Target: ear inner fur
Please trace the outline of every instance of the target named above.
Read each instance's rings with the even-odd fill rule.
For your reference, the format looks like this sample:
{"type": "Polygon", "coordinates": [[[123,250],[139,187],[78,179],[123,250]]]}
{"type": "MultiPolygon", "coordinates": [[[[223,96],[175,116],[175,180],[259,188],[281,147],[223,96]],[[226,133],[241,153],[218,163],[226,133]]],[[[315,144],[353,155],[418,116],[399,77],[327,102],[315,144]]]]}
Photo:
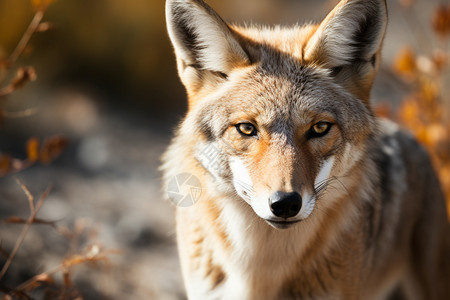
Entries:
{"type": "Polygon", "coordinates": [[[387,22],[386,0],[346,0],[340,2],[318,27],[316,31],[309,41],[305,48],[305,60],[331,70],[332,76],[336,77],[336,81],[341,84],[350,92],[365,102],[369,105],[370,90],[373,82],[375,72],[379,65],[381,48],[387,22]],[[341,68],[340,72],[335,72],[337,68],[341,68]]]}
{"type": "MultiPolygon", "coordinates": [[[[227,75],[234,68],[249,64],[250,61],[248,57],[231,28],[202,0],[168,0],[166,4],[167,23],[169,35],[174,46],[178,61],[180,75],[184,82],[184,72],[186,68],[192,68],[199,72],[203,70],[210,71],[212,75],[216,74],[225,77],[221,74],[227,75]]],[[[194,79],[189,80],[185,85],[190,85],[192,80],[196,80],[194,75],[194,79]]]]}

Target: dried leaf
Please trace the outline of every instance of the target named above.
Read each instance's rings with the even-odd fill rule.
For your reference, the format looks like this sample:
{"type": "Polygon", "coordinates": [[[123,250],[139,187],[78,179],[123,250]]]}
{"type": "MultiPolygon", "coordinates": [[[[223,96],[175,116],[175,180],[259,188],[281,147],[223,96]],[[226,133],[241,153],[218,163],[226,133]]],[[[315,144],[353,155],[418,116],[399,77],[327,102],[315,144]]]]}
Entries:
{"type": "Polygon", "coordinates": [[[7,174],[11,169],[11,156],[7,154],[0,154],[0,176],[3,176],[7,174]]]}
{"type": "Polygon", "coordinates": [[[409,79],[413,79],[416,75],[417,68],[416,63],[416,56],[412,49],[410,48],[404,48],[398,53],[396,58],[394,62],[394,70],[400,75],[405,77],[409,79]]]}
{"type": "Polygon", "coordinates": [[[33,163],[39,160],[39,141],[37,138],[33,137],[34,138],[30,138],[27,143],[27,157],[30,162],[33,163]]]}
{"type": "Polygon", "coordinates": [[[439,94],[439,87],[435,81],[427,79],[423,79],[420,83],[420,95],[421,99],[423,99],[425,104],[430,106],[431,105],[436,102],[436,100],[439,94]]]}
{"type": "Polygon", "coordinates": [[[68,140],[64,137],[60,136],[54,136],[56,137],[51,137],[46,139],[43,144],[40,153],[40,159],[41,163],[46,165],[48,164],[59,156],[67,145],[68,144],[68,140]]]}
{"type": "Polygon", "coordinates": [[[450,33],[450,5],[440,5],[436,10],[433,16],[432,21],[432,25],[434,30],[436,34],[443,38],[447,38],[450,33]]]}
{"type": "Polygon", "coordinates": [[[420,109],[417,103],[414,98],[410,98],[405,100],[404,101],[399,112],[401,120],[406,123],[409,124],[413,123],[418,120],[418,117],[420,113],[420,109]]]}

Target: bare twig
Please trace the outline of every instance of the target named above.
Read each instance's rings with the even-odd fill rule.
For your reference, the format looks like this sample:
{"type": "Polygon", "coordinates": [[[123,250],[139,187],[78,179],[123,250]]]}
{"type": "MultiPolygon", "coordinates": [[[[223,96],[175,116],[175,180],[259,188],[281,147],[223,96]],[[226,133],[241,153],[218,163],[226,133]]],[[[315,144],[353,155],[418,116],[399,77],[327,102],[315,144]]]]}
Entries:
{"type": "Polygon", "coordinates": [[[120,254],[123,252],[116,250],[105,250],[101,251],[97,246],[89,248],[91,250],[83,254],[76,254],[71,256],[66,259],[59,265],[49,270],[32,277],[28,280],[17,286],[14,290],[17,291],[27,292],[34,284],[40,277],[51,277],[56,274],[61,272],[63,274],[70,270],[73,267],[82,264],[89,263],[104,262],[108,261],[108,256],[116,254],[120,254]]]}
{"type": "Polygon", "coordinates": [[[0,98],[4,97],[12,93],[16,90],[22,87],[27,83],[31,81],[35,81],[37,77],[36,74],[35,69],[32,67],[22,67],[20,68],[19,68],[14,79],[5,87],[0,89],[0,98]]]}
{"type": "Polygon", "coordinates": [[[33,18],[21,39],[7,60],[7,66],[11,66],[18,59],[25,49],[29,41],[32,36],[38,29],[45,12],[45,7],[41,7],[41,8],[37,10],[33,18]]]}
{"type": "MultiPolygon", "coordinates": [[[[19,217],[13,216],[2,221],[3,224],[26,224],[27,220],[19,217]]],[[[43,225],[48,225],[56,229],[56,223],[59,221],[54,221],[46,220],[38,218],[34,218],[32,223],[34,224],[43,225]]],[[[0,250],[1,252],[1,248],[0,250]]]]}
{"type": "Polygon", "coordinates": [[[19,249],[25,238],[25,237],[29,230],[38,212],[42,206],[44,201],[51,189],[53,185],[49,185],[45,192],[41,196],[35,206],[33,202],[34,199],[26,188],[24,189],[23,184],[18,180],[19,184],[26,194],[31,207],[32,207],[30,215],[25,224],[20,235],[19,236],[11,253],[0,272],[0,281],[4,276],[12,262],[19,249]]]}
{"type": "Polygon", "coordinates": [[[34,213],[34,197],[24,183],[17,177],[15,179],[17,183],[21,188],[27,197],[28,200],[31,213],[34,213]]]}
{"type": "Polygon", "coordinates": [[[1,117],[12,119],[28,117],[33,115],[37,114],[39,110],[36,108],[30,108],[20,111],[14,112],[4,111],[0,111],[0,114],[3,116],[1,117]]]}
{"type": "MultiPolygon", "coordinates": [[[[16,46],[13,51],[8,58],[4,61],[0,61],[0,70],[9,70],[14,64],[18,59],[24,51],[31,38],[34,33],[41,30],[40,26],[43,17],[46,10],[47,6],[41,6],[36,12],[32,20],[27,28],[16,46]]],[[[1,90],[0,94],[6,95],[12,92],[14,87],[12,84],[11,84],[1,90]]],[[[0,74],[0,83],[2,83],[6,75],[5,71],[0,74]]],[[[33,76],[29,79],[33,80],[33,76]]]]}

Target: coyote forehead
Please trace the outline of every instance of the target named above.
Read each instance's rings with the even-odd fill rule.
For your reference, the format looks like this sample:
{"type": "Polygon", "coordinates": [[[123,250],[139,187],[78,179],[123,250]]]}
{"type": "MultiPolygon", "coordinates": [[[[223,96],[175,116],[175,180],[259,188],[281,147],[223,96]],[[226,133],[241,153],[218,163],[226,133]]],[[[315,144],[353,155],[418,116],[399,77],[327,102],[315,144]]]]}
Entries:
{"type": "Polygon", "coordinates": [[[372,115],[364,103],[333,82],[328,71],[310,66],[278,53],[274,53],[271,57],[256,66],[238,70],[229,75],[226,82],[218,89],[204,97],[191,111],[193,118],[192,125],[198,127],[206,136],[219,138],[233,121],[257,119],[259,125],[263,125],[272,131],[293,130],[326,116],[333,118],[340,128],[348,133],[348,138],[352,140],[360,137],[361,133],[366,134],[373,130],[372,115]]]}

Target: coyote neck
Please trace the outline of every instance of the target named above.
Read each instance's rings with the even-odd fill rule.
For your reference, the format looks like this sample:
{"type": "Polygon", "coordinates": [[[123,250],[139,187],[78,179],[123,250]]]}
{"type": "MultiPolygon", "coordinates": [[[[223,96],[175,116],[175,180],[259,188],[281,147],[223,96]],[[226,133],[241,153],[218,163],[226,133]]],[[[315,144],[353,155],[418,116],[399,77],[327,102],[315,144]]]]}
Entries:
{"type": "MultiPolygon", "coordinates": [[[[251,209],[234,199],[226,199],[223,204],[215,214],[218,218],[210,224],[215,224],[209,233],[211,239],[222,242],[222,250],[218,252],[216,246],[213,259],[234,282],[225,281],[224,288],[238,290],[237,295],[247,295],[246,299],[270,299],[277,296],[276,291],[283,289],[283,285],[291,280],[298,280],[292,276],[299,273],[299,269],[303,269],[301,273],[308,277],[308,272],[327,260],[327,254],[333,255],[335,261],[346,261],[345,257],[335,257],[340,255],[336,249],[344,243],[352,243],[346,240],[349,229],[355,218],[355,210],[349,208],[353,202],[348,194],[344,198],[336,199],[340,204],[326,211],[318,210],[313,218],[307,220],[288,230],[276,230],[255,215],[251,209]],[[274,295],[268,295],[267,286],[271,286],[274,295]],[[259,291],[265,291],[263,295],[259,295],[259,291]],[[236,278],[240,279],[237,285],[236,278]],[[238,289],[242,285],[242,290],[238,289]]],[[[308,285],[313,285],[318,283],[304,283],[308,285]]],[[[329,269],[329,264],[323,267],[329,269]]]]}

